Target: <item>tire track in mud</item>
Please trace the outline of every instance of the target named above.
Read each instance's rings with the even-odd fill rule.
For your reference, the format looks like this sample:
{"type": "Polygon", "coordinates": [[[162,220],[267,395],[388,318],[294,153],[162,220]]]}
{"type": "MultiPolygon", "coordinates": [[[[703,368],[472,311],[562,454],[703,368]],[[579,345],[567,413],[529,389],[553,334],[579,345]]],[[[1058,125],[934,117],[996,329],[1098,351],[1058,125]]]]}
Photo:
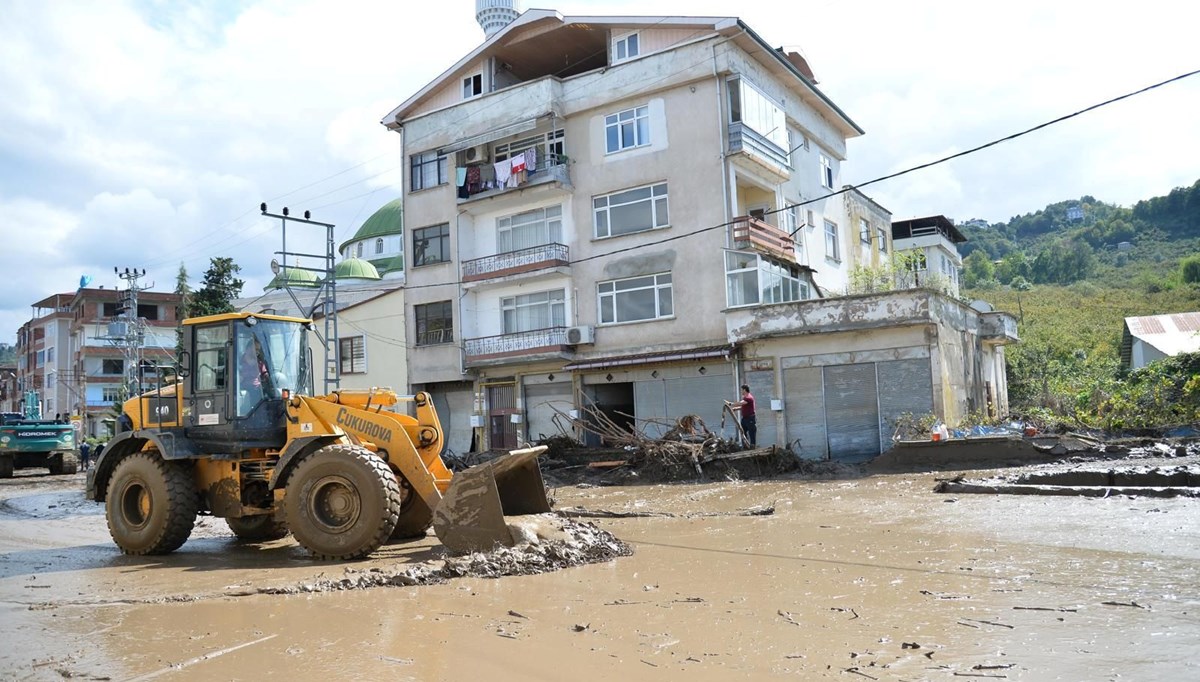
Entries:
{"type": "Polygon", "coordinates": [[[441,584],[457,578],[494,578],[545,573],[582,565],[607,561],[633,554],[632,546],[590,523],[583,523],[551,513],[543,515],[560,533],[552,539],[541,536],[526,538],[530,541],[515,547],[500,547],[490,552],[438,559],[392,567],[373,567],[369,569],[346,568],[340,577],[326,578],[323,573],[312,579],[281,587],[235,588],[204,594],[182,594],[140,598],[44,601],[28,605],[29,610],[50,610],[67,607],[129,606],[195,602],[269,595],[294,595],[356,590],[380,587],[408,587],[441,584]]]}

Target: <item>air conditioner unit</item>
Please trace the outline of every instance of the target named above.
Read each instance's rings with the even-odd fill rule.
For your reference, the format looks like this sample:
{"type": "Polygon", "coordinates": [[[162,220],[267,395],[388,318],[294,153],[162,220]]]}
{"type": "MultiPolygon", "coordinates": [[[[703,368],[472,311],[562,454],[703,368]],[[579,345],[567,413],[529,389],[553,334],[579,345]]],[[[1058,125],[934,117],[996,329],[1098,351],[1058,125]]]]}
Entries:
{"type": "Polygon", "coordinates": [[[486,144],[466,148],[464,151],[464,158],[467,163],[477,163],[490,162],[490,154],[486,144]]]}
{"type": "Polygon", "coordinates": [[[590,344],[594,344],[594,327],[590,326],[577,326],[568,328],[566,337],[567,337],[566,343],[569,345],[590,344]]]}

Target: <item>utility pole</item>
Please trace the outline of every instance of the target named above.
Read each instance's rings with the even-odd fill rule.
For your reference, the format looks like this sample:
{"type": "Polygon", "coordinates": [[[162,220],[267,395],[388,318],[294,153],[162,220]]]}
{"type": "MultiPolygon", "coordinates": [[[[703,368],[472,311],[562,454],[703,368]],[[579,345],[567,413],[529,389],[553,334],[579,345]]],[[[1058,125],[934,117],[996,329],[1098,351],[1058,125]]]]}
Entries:
{"type": "Polygon", "coordinates": [[[290,216],[289,207],[283,207],[281,214],[269,213],[266,202],[259,204],[262,216],[277,218],[281,221],[282,249],[277,252],[283,262],[273,260],[271,266],[274,274],[282,276],[282,284],[300,310],[305,311],[306,307],[299,300],[291,288],[287,273],[289,269],[311,271],[319,276],[319,287],[311,306],[305,316],[312,319],[318,311],[322,314],[323,332],[313,329],[324,346],[324,392],[328,393],[340,388],[340,368],[337,357],[338,339],[335,266],[336,254],[334,232],[335,225],[311,220],[311,213],[305,210],[302,218],[290,216]],[[289,221],[310,226],[324,227],[326,234],[324,254],[294,252],[287,249],[287,229],[289,221]],[[303,267],[298,264],[301,257],[315,262],[321,267],[303,267]],[[288,256],[295,257],[296,265],[288,265],[288,256]]]}
{"type": "Polygon", "coordinates": [[[117,325],[110,325],[110,339],[121,349],[125,365],[125,382],[131,398],[142,394],[142,361],[145,330],[141,319],[138,315],[138,296],[140,292],[152,288],[153,284],[144,287],[139,284],[140,279],[145,276],[145,269],[126,268],[122,271],[115,267],[113,272],[127,283],[127,288],[118,293],[117,318],[117,325]]]}

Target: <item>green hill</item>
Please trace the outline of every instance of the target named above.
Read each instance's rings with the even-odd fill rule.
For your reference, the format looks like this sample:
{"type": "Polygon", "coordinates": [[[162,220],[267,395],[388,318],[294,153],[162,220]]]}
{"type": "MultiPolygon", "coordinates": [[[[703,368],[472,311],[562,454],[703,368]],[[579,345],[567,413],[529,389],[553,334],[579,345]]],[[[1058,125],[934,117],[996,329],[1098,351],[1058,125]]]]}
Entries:
{"type": "MultiPolygon", "coordinates": [[[[1115,408],[1139,383],[1119,369],[1119,345],[1124,317],[1200,310],[1200,183],[1174,190],[1165,196],[1140,201],[1128,209],[1088,197],[1052,204],[1041,210],[984,227],[970,224],[960,227],[969,240],[964,246],[963,297],[983,299],[1018,316],[1022,343],[1008,349],[1010,403],[1014,412],[1043,408],[1093,425],[1131,425],[1130,415],[1116,415],[1115,408]]],[[[1179,414],[1157,414],[1136,400],[1128,410],[1146,412],[1144,423],[1181,418],[1179,414]]],[[[1182,375],[1177,382],[1180,392],[1191,377],[1182,375]]],[[[1200,386],[1194,381],[1195,397],[1200,402],[1200,386]]]]}

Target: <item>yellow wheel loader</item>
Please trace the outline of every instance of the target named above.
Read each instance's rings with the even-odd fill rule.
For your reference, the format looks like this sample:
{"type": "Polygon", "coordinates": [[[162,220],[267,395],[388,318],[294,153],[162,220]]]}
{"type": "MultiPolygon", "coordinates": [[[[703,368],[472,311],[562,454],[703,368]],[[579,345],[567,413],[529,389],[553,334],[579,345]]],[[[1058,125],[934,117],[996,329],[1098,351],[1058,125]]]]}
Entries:
{"type": "Polygon", "coordinates": [[[443,544],[455,554],[515,544],[504,517],[550,511],[536,457],[546,448],[516,451],[483,465],[453,474],[442,461],[443,431],[429,394],[402,396],[388,389],[341,391],[321,396],[313,395],[309,320],[264,314],[231,313],[184,320],[184,346],[173,381],[123,404],[131,425],[111,440],[87,477],[87,498],[105,504],[110,534],[123,553],[138,555],[170,553],[186,543],[199,513],[225,518],[236,537],[248,541],[279,539],[289,533],[316,558],[340,560],[363,558],[389,539],[423,535],[431,524],[443,544]],[[388,409],[403,401],[415,403],[415,417],[388,409]]]}

